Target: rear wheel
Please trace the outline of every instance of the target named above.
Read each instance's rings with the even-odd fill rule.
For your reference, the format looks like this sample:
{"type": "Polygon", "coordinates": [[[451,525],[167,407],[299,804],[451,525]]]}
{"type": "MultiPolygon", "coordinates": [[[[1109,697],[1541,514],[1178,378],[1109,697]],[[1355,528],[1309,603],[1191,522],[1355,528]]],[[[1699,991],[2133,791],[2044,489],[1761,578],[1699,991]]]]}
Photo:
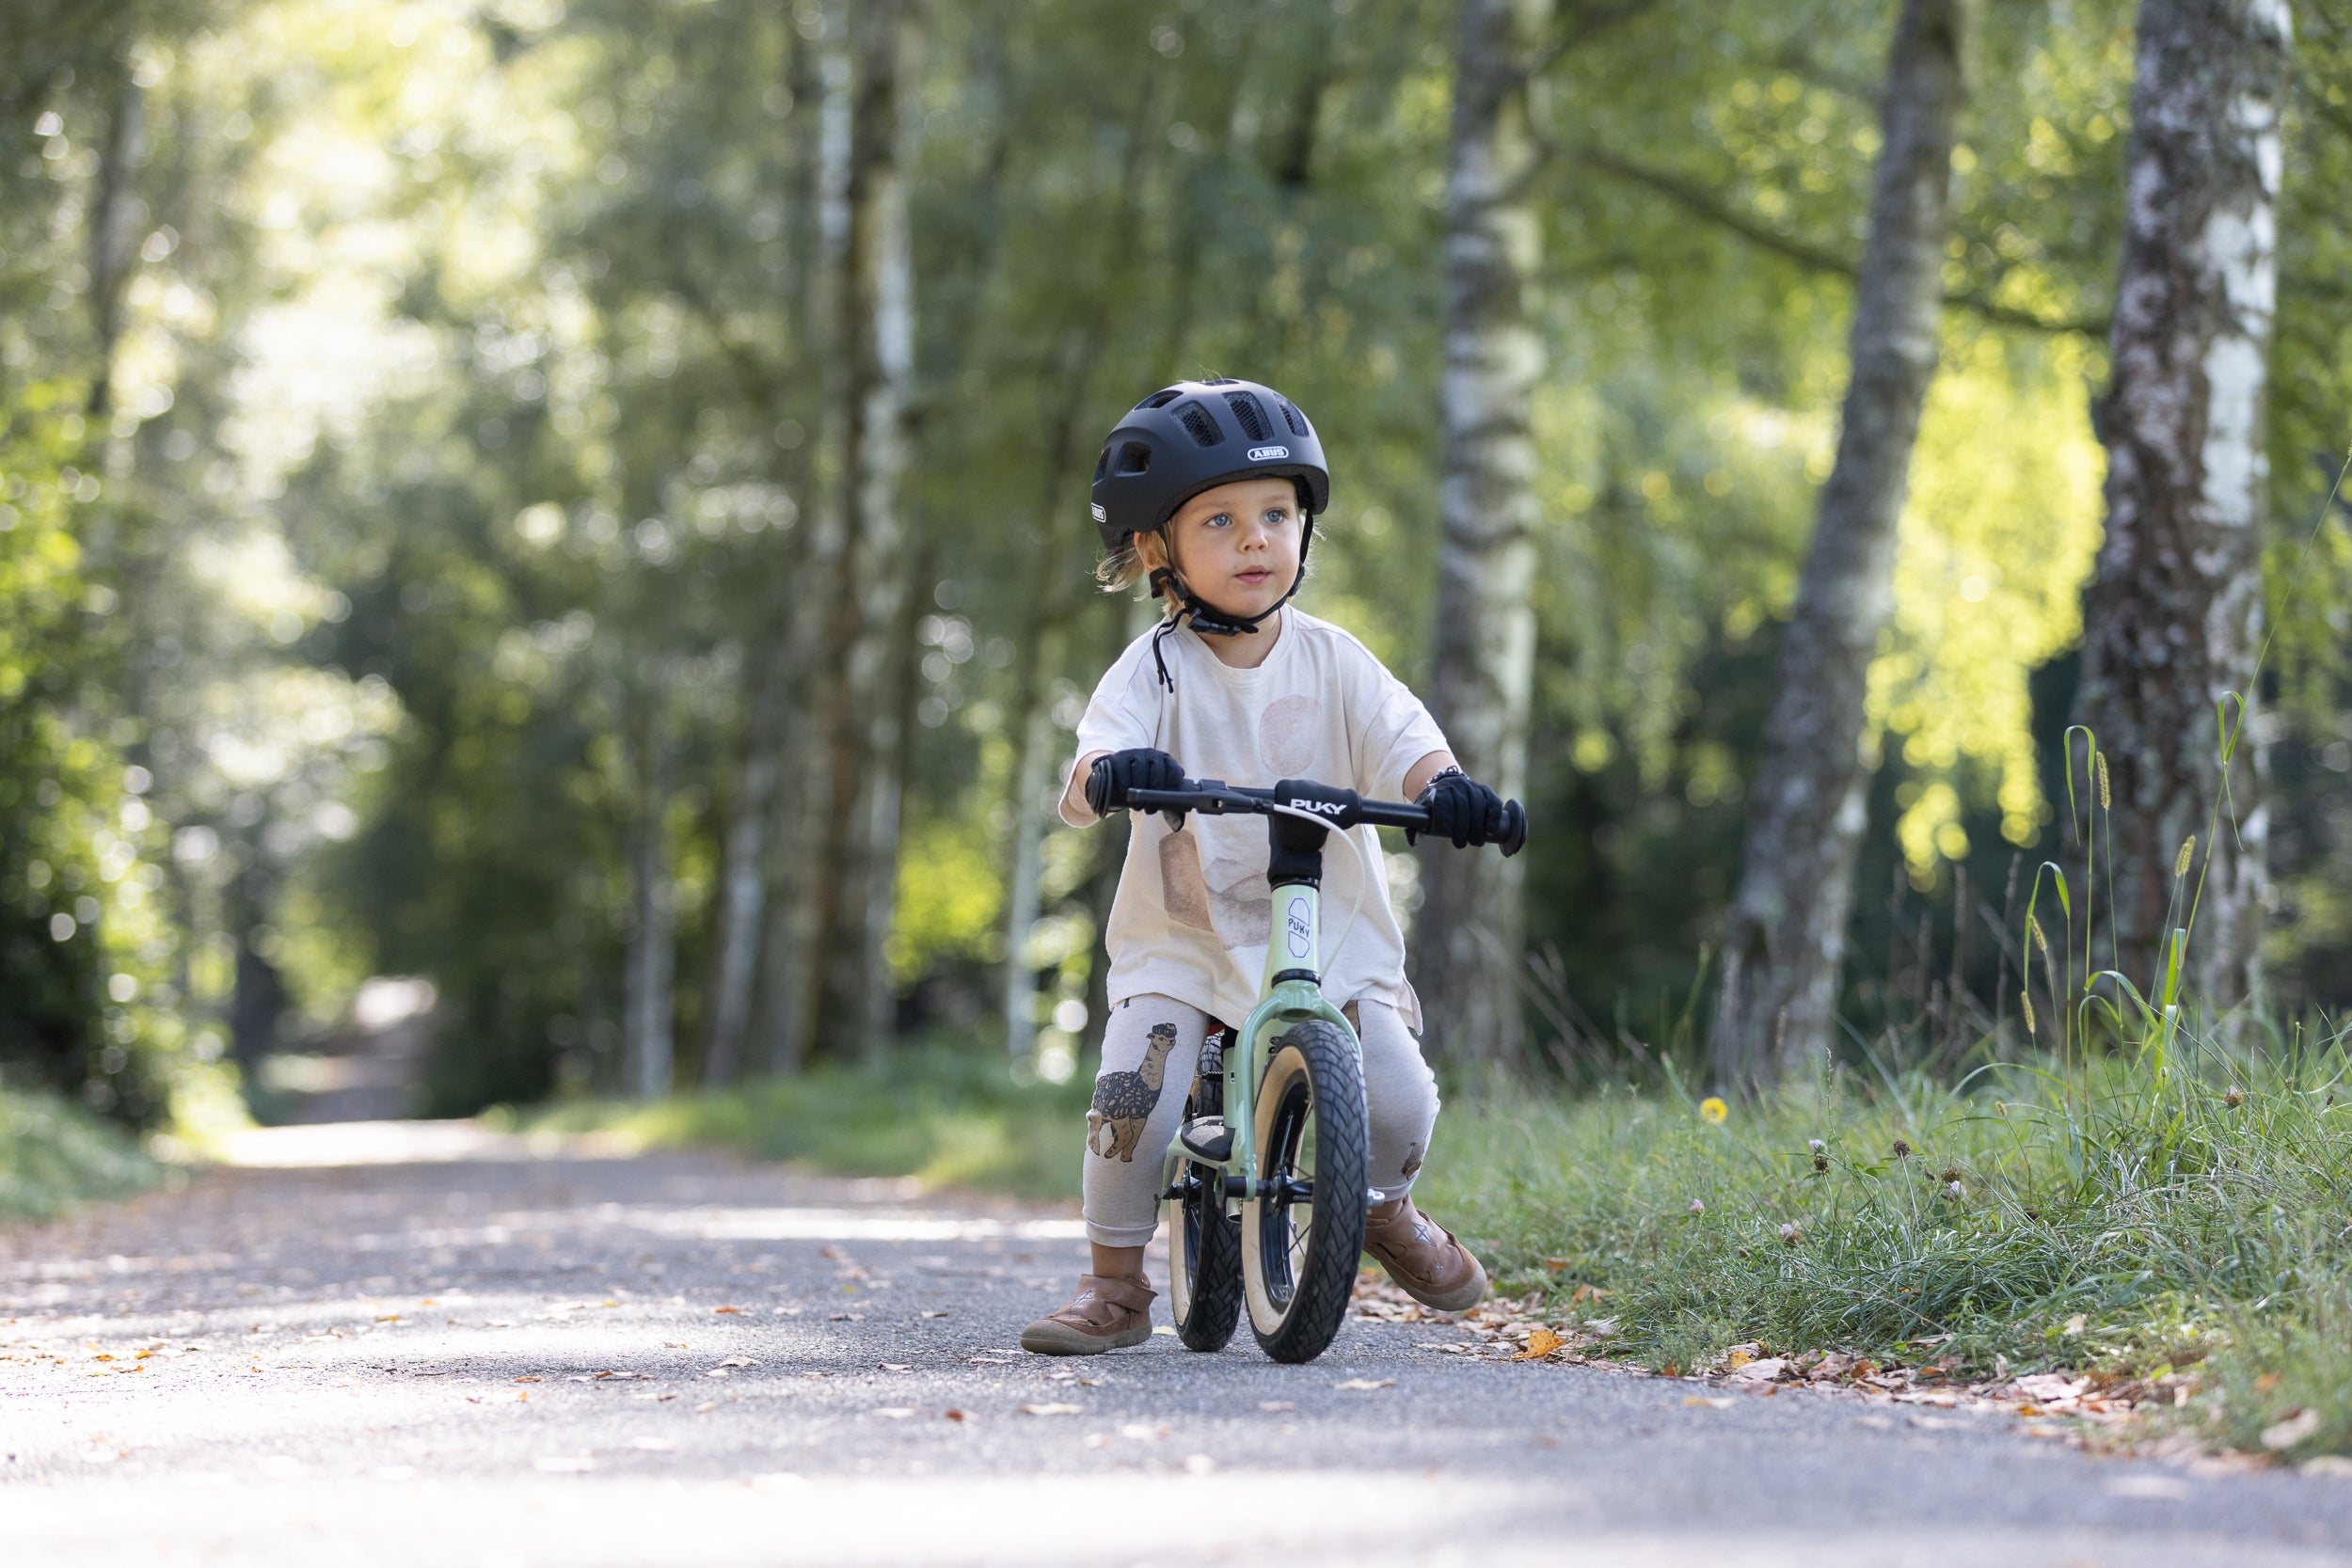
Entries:
{"type": "Polygon", "coordinates": [[[1331,1344],[1345,1316],[1359,1259],[1366,1219],[1368,1123],[1359,1051],[1346,1030],[1320,1019],[1296,1025],[1274,1043],[1256,1100],[1255,1131],[1262,1191],[1244,1204],[1240,1234],[1246,1303],[1259,1345],[1276,1361],[1311,1361],[1331,1344]]]}
{"type": "MultiPolygon", "coordinates": [[[[1224,1170],[1183,1156],[1180,1143],[1169,1160],[1169,1196],[1165,1204],[1169,1242],[1169,1298],[1177,1337],[1187,1349],[1203,1352],[1220,1351],[1231,1339],[1238,1323],[1242,1296],[1239,1220],[1226,1212],[1224,1170]]],[[[1184,1118],[1189,1123],[1198,1111],[1200,1097],[1197,1090],[1187,1101],[1184,1118]]]]}

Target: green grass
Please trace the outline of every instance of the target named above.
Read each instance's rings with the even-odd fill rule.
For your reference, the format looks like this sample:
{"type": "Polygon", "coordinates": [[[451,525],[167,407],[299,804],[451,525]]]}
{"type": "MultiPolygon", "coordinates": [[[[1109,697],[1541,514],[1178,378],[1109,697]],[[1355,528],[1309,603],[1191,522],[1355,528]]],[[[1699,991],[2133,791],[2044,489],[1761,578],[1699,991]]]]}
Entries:
{"type": "Polygon", "coordinates": [[[91,1117],[50,1093],[28,1090],[0,1090],[0,1220],[40,1220],[52,1218],[87,1200],[125,1196],[156,1183],[165,1168],[144,1153],[129,1133],[91,1117]]]}
{"type": "Polygon", "coordinates": [[[554,1131],[611,1130],[640,1137],[650,1145],[710,1145],[842,1174],[916,1178],[929,1186],[962,1186],[1032,1197],[1074,1197],[1077,1193],[1083,1121],[1092,1084],[1082,1075],[1067,1085],[1016,1084],[1000,1060],[940,1049],[907,1052],[880,1068],[820,1068],[795,1078],[763,1080],[722,1091],[680,1095],[651,1103],[585,1101],[559,1104],[531,1116],[531,1127],[554,1131]]]}
{"type": "Polygon", "coordinates": [[[2321,1422],[2291,1453],[2352,1450],[2352,1106],[2340,1099],[2341,1056],[2208,1060],[2201,1072],[2106,1056],[2066,1077],[2023,1069],[1986,1070],[1963,1089],[1901,1079],[1867,1088],[1848,1077],[1730,1108],[1717,1124],[1686,1100],[1607,1095],[1577,1101],[1479,1096],[1448,1107],[1419,1194],[1449,1226],[1486,1243],[1505,1288],[1594,1286],[1612,1292],[1583,1311],[1616,1320],[1615,1354],[1657,1368],[1700,1367],[1735,1342],[1760,1341],[1772,1354],[1833,1349],[1981,1375],[2066,1367],[2145,1380],[2201,1364],[2194,1420],[2242,1447],[2296,1410],[2315,1411],[2321,1422]]]}

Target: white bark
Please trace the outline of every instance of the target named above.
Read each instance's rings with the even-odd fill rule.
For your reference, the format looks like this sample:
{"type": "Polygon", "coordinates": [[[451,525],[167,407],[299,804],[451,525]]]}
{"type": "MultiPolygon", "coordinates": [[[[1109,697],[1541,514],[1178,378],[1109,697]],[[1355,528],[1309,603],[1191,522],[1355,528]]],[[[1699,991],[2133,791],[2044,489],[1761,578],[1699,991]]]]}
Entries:
{"type": "MultiPolygon", "coordinates": [[[[1534,644],[1532,590],[1540,509],[1534,487],[1537,463],[1531,424],[1531,395],[1543,369],[1543,351],[1531,317],[1540,229],[1526,189],[1538,157],[1528,116],[1528,79],[1552,17],[1551,0],[1464,0],[1460,23],[1449,166],[1445,360],[1440,394],[1443,437],[1439,586],[1431,707],[1464,769],[1511,798],[1523,793],[1534,644]]],[[[1424,906],[1414,953],[1415,981],[1437,1051],[1458,1059],[1510,1060],[1520,1049],[1518,974],[1522,939],[1521,863],[1486,851],[1470,854],[1431,842],[1423,855],[1424,906]]]]}
{"type": "Polygon", "coordinates": [[[2172,867],[2181,842],[2193,835],[2211,861],[2191,947],[2192,974],[2208,1003],[2225,1008],[2259,998],[2267,813],[2263,795],[2266,770],[2250,710],[2226,782],[2217,751],[2214,710],[2235,694],[2249,705],[2262,627],[2267,363],[2276,303],[2276,210],[2281,168],[2280,127],[2292,40],[2291,15],[2280,0],[2145,0],[2140,8],[2126,192],[2125,236],[2111,344],[2115,378],[2102,425],[2109,455],[2107,534],[2085,608],[2085,664],[2076,717],[2090,727],[2112,765],[2116,945],[2131,981],[2153,990],[2169,928],[2185,925],[2190,887],[2174,894],[2172,867]],[[2207,830],[2225,782],[2236,825],[2207,830]]]}
{"type": "Polygon", "coordinates": [[[812,468],[782,673],[786,703],[778,751],[790,768],[775,795],[769,884],[771,890],[758,990],[763,1066],[774,1073],[795,1072],[805,1059],[817,1015],[834,839],[836,759],[827,733],[835,684],[834,610],[843,584],[848,534],[846,482],[835,462],[843,445],[849,361],[841,340],[850,220],[852,65],[845,22],[836,4],[824,8],[824,30],[817,44],[820,102],[815,182],[818,225],[805,316],[818,385],[812,468]]]}

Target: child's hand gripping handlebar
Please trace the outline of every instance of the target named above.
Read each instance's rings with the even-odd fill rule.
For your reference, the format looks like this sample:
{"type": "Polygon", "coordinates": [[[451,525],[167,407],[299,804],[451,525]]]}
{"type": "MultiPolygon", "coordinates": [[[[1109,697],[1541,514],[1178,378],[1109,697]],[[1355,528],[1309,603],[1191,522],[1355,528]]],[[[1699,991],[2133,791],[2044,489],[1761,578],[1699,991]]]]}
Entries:
{"type": "MultiPolygon", "coordinates": [[[[1124,793],[1127,805],[1141,811],[1217,815],[1310,814],[1340,830],[1362,824],[1406,829],[1418,833],[1434,832],[1430,810],[1424,805],[1365,800],[1357,793],[1301,780],[1281,780],[1272,790],[1232,786],[1220,781],[1200,779],[1173,789],[1128,788],[1124,793]]],[[[1526,842],[1527,816],[1519,801],[1504,801],[1502,833],[1493,841],[1506,858],[1517,853],[1526,842]]]]}

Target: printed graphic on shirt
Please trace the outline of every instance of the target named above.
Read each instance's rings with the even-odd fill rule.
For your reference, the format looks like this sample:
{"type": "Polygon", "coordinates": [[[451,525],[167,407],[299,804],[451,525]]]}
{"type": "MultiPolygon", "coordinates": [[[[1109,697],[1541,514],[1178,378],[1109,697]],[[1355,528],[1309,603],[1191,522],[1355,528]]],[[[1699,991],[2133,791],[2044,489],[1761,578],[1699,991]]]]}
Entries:
{"type": "Polygon", "coordinates": [[[1176,831],[1162,838],[1158,851],[1164,906],[1170,919],[1180,925],[1213,932],[1216,929],[1211,918],[1209,894],[1201,867],[1198,837],[1189,832],[1176,831]]]}
{"type": "Polygon", "coordinates": [[[1261,762],[1275,779],[1298,776],[1306,771],[1314,759],[1323,720],[1322,705],[1310,696],[1295,694],[1274,700],[1261,714],[1258,728],[1258,748],[1261,762]]]}
{"type": "Polygon", "coordinates": [[[1406,1180],[1411,1180],[1422,1166],[1423,1146],[1416,1144],[1409,1150],[1402,1167],[1402,1177],[1406,1180]]]}
{"type": "Polygon", "coordinates": [[[1098,1078],[1089,1116],[1088,1147],[1101,1158],[1131,1163],[1147,1121],[1159,1100],[1163,1088],[1167,1058],[1177,1039],[1176,1025],[1162,1022],[1150,1030],[1145,1053],[1136,1071],[1103,1072],[1098,1078]]]}
{"type": "Polygon", "coordinates": [[[1263,864],[1252,865],[1235,859],[1220,858],[1211,863],[1209,888],[1215,929],[1227,950],[1263,945],[1268,935],[1272,914],[1272,895],[1263,864]]]}

